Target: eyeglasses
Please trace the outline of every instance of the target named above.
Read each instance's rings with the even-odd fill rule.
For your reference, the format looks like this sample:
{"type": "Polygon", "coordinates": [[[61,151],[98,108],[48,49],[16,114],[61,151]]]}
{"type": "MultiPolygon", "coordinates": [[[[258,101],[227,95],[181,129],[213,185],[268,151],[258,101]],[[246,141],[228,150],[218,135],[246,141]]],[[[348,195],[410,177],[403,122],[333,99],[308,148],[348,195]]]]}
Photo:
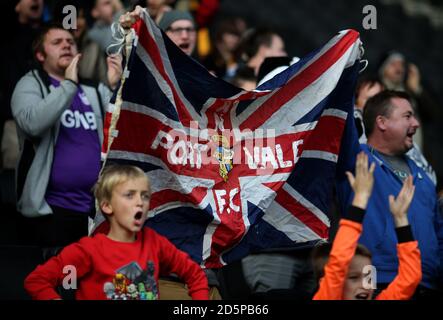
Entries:
{"type": "Polygon", "coordinates": [[[185,31],[188,33],[194,33],[196,31],[194,27],[188,27],[184,28],[178,27],[180,28],[169,28],[165,31],[173,33],[174,35],[178,35],[185,31]]]}

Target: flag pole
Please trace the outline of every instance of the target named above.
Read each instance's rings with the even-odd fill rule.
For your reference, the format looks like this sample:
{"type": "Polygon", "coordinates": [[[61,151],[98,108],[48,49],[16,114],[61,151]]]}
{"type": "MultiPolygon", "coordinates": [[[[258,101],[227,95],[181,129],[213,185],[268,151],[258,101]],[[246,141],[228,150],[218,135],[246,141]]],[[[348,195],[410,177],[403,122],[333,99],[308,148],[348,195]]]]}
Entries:
{"type": "MultiPolygon", "coordinates": [[[[116,130],[116,125],[119,118],[122,102],[122,89],[125,83],[126,78],[129,76],[128,65],[128,60],[132,51],[132,45],[135,38],[135,30],[131,28],[125,29],[119,26],[120,30],[119,31],[124,33],[124,43],[120,44],[123,46],[123,53],[126,57],[120,81],[120,85],[117,90],[116,100],[114,104],[108,103],[106,118],[110,113],[111,119],[108,131],[108,135],[104,137],[108,141],[102,141],[106,145],[106,149],[102,156],[103,163],[99,175],[101,175],[104,168],[105,168],[108,154],[114,138],[118,136],[118,130],[116,130]]],[[[89,223],[88,230],[89,235],[92,235],[100,224],[106,220],[101,212],[99,203],[95,199],[95,205],[96,213],[93,221],[89,223]]]]}

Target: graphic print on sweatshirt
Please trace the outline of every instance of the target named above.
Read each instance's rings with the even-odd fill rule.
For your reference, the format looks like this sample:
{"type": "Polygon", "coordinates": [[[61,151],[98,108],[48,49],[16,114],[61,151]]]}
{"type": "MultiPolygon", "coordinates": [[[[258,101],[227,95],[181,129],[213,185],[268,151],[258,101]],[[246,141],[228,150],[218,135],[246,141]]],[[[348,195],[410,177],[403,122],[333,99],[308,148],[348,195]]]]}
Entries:
{"type": "Polygon", "coordinates": [[[109,300],[158,300],[158,290],[154,275],[154,265],[153,261],[148,261],[145,270],[142,269],[137,262],[132,262],[116,270],[112,282],[108,282],[104,283],[103,289],[106,295],[109,300]]]}
{"type": "MultiPolygon", "coordinates": [[[[97,128],[98,123],[90,102],[81,86],[77,86],[77,93],[73,96],[70,106],[60,115],[60,127],[55,146],[50,178],[45,198],[49,205],[86,213],[90,212],[93,205],[93,200],[91,189],[95,183],[100,170],[100,159],[101,145],[97,128]]],[[[51,78],[51,90],[55,90],[61,85],[56,79],[51,78]]]]}

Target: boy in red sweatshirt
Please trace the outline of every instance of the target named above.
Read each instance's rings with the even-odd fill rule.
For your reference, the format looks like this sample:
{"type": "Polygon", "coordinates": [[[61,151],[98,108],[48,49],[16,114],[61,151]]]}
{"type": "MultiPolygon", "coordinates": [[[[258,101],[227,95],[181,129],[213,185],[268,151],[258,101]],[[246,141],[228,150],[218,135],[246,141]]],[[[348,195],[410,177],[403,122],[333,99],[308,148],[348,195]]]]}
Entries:
{"type": "Polygon", "coordinates": [[[25,288],[33,299],[61,299],[55,288],[65,282],[66,271],[69,270],[70,286],[75,274],[78,282],[73,285],[78,288],[76,292],[76,299],[88,299],[99,300],[103,299],[122,300],[151,300],[158,299],[158,275],[174,273],[186,282],[190,296],[194,299],[208,299],[208,285],[206,276],[198,264],[192,261],[187,254],[179,250],[164,237],[147,227],[143,227],[148,213],[151,192],[148,179],[142,170],[133,166],[111,166],[105,168],[95,187],[94,193],[101,210],[111,224],[109,234],[98,234],[92,237],[84,237],[79,241],[64,248],[61,253],[36,268],[25,280],[25,288]]]}
{"type": "MultiPolygon", "coordinates": [[[[321,277],[318,290],[314,296],[313,300],[369,300],[373,298],[373,290],[369,284],[364,285],[367,275],[365,266],[371,266],[371,256],[369,251],[357,242],[362,232],[362,223],[366,207],[371,194],[374,180],[373,175],[375,167],[373,163],[368,170],[368,156],[361,152],[357,157],[356,172],[356,178],[348,172],[348,178],[355,195],[348,216],[340,220],[340,226],[332,246],[332,251],[328,244],[316,248],[313,254],[314,271],[321,277]]],[[[399,263],[399,267],[397,276],[390,285],[377,296],[375,300],[406,300],[411,298],[422,278],[420,252],[418,248],[418,244],[413,237],[407,216],[408,209],[413,197],[415,188],[412,182],[412,176],[408,176],[397,198],[391,195],[389,198],[390,208],[395,223],[398,242],[397,248],[399,263]]]]}

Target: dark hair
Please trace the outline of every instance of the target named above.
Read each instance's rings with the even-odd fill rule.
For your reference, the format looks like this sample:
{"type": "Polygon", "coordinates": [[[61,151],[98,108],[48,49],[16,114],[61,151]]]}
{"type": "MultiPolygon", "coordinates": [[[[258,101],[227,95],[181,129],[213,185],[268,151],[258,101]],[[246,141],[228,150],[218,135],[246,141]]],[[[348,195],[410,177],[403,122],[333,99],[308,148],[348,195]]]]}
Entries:
{"type": "Polygon", "coordinates": [[[357,99],[359,95],[360,90],[366,85],[369,85],[369,88],[372,88],[374,85],[379,84],[384,89],[384,85],[380,79],[377,75],[369,74],[368,74],[358,78],[355,91],[355,98],[357,99]]]}
{"type": "Polygon", "coordinates": [[[254,73],[254,69],[251,68],[247,66],[243,66],[238,69],[235,76],[232,80],[232,84],[239,86],[241,85],[240,81],[257,81],[257,78],[254,73]]]}
{"type": "Polygon", "coordinates": [[[237,35],[235,36],[241,37],[241,33],[240,31],[235,24],[235,18],[226,18],[226,19],[219,22],[216,26],[215,32],[214,34],[214,38],[216,42],[222,41],[223,35],[227,33],[230,34],[237,35]]]}
{"type": "Polygon", "coordinates": [[[270,29],[266,28],[256,28],[258,29],[253,29],[246,31],[243,40],[242,38],[241,48],[242,52],[248,60],[257,54],[258,50],[262,46],[270,47],[272,43],[272,39],[274,35],[279,35],[270,29]]]}
{"type": "Polygon", "coordinates": [[[391,98],[400,98],[408,100],[410,103],[410,95],[405,92],[389,90],[385,90],[381,92],[368,99],[365,105],[363,113],[363,118],[365,129],[366,136],[369,137],[372,133],[375,127],[375,122],[377,117],[381,115],[382,116],[388,117],[392,110],[391,98]]]}
{"type": "Polygon", "coordinates": [[[32,48],[34,59],[39,51],[40,53],[44,53],[44,49],[43,44],[46,36],[48,32],[55,29],[59,29],[64,30],[72,34],[72,31],[64,28],[63,27],[60,23],[52,23],[45,25],[41,28],[39,33],[34,40],[32,44],[32,48]]]}
{"type": "Polygon", "coordinates": [[[258,83],[270,73],[276,69],[280,67],[285,66],[289,67],[293,58],[288,56],[284,56],[282,57],[269,57],[265,58],[261,65],[260,65],[257,77],[257,83],[258,83]]]}
{"type": "MultiPolygon", "coordinates": [[[[328,261],[329,257],[332,247],[332,243],[328,242],[327,243],[323,243],[315,247],[314,248],[311,254],[311,260],[313,268],[314,276],[318,282],[324,275],[324,268],[328,261]]],[[[358,255],[366,257],[372,260],[372,254],[365,246],[361,244],[357,244],[356,250],[354,256],[358,255]]]]}

